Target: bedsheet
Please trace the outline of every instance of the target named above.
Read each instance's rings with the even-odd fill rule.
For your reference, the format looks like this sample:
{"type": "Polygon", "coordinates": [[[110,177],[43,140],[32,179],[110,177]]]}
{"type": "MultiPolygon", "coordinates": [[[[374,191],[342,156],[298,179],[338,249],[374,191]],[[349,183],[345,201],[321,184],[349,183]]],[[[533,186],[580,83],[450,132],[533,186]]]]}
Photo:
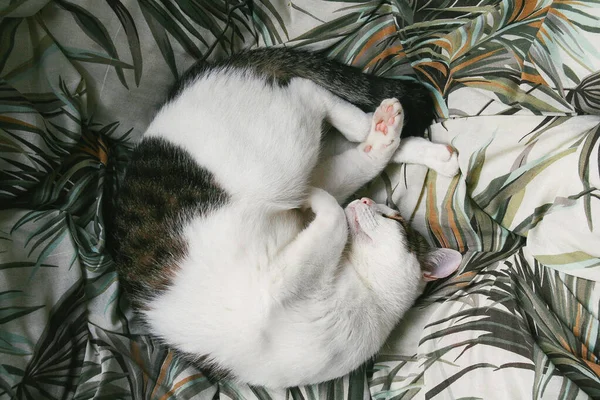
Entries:
{"type": "Polygon", "coordinates": [[[460,399],[600,399],[599,324],[600,292],[600,162],[600,0],[393,0],[389,1],[239,0],[3,0],[0,9],[0,398],[35,399],[284,399],[460,399]],[[436,96],[438,119],[429,132],[431,140],[451,144],[458,150],[461,173],[452,180],[413,165],[392,165],[360,193],[395,204],[434,245],[456,248],[466,255],[459,271],[444,281],[432,282],[374,359],[345,377],[317,385],[278,391],[212,380],[145,335],[121,292],[105,243],[105,222],[132,150],[172,82],[197,59],[218,59],[241,49],[260,46],[288,46],[321,50],[330,57],[377,75],[422,80],[436,96]]]}

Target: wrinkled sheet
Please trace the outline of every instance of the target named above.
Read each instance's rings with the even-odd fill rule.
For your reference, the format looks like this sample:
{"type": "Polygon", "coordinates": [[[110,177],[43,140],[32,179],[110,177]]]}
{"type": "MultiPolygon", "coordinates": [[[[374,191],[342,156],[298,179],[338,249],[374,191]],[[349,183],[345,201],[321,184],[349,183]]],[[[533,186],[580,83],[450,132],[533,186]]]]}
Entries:
{"type": "Polygon", "coordinates": [[[152,0],[20,0],[0,3],[0,399],[126,398],[145,399],[286,399],[382,399],[459,399],[600,398],[599,331],[600,286],[600,190],[599,160],[600,112],[600,1],[497,1],[370,1],[256,0],[172,1],[152,0]],[[215,382],[145,335],[122,294],[105,243],[104,217],[109,214],[133,145],[138,141],[170,85],[195,59],[218,59],[242,48],[281,45],[324,50],[328,56],[381,76],[419,78],[435,92],[439,119],[430,131],[431,140],[452,145],[458,150],[461,174],[451,180],[419,166],[394,165],[360,193],[395,204],[434,245],[456,248],[466,255],[462,267],[451,278],[432,283],[374,360],[343,378],[323,384],[277,392],[223,381],[215,382]]]}

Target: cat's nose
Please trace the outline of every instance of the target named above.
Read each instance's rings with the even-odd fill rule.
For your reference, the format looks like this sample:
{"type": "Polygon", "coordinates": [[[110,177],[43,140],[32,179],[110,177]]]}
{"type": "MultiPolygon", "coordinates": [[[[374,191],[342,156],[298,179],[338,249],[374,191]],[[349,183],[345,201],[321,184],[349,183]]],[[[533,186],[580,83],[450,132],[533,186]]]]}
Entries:
{"type": "Polygon", "coordinates": [[[373,205],[374,204],[373,200],[370,199],[366,197],[363,197],[360,201],[365,204],[369,206],[373,205]]]}

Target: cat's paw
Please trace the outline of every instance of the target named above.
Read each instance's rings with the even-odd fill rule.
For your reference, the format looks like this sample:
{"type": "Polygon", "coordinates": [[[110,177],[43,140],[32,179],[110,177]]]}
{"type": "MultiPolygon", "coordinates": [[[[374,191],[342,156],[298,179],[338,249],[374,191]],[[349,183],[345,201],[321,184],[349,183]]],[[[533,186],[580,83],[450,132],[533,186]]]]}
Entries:
{"type": "Polygon", "coordinates": [[[324,190],[316,187],[312,187],[309,194],[308,201],[308,206],[315,214],[331,212],[334,209],[340,208],[340,207],[335,198],[331,194],[324,190]]]}
{"type": "Polygon", "coordinates": [[[328,192],[320,188],[312,187],[309,193],[308,204],[315,216],[314,222],[318,223],[324,229],[330,232],[330,239],[334,241],[336,237],[340,240],[347,237],[347,227],[346,216],[343,208],[338,203],[336,199],[328,192]]]}
{"type": "Polygon", "coordinates": [[[427,161],[427,166],[442,175],[449,177],[453,177],[459,173],[459,166],[457,152],[451,145],[435,144],[435,147],[430,148],[426,157],[427,161]]]}
{"type": "Polygon", "coordinates": [[[389,158],[397,149],[400,142],[400,135],[404,122],[404,115],[402,107],[400,103],[396,98],[383,100],[379,107],[375,111],[372,119],[370,132],[364,142],[359,145],[359,150],[376,159],[389,158]]]}

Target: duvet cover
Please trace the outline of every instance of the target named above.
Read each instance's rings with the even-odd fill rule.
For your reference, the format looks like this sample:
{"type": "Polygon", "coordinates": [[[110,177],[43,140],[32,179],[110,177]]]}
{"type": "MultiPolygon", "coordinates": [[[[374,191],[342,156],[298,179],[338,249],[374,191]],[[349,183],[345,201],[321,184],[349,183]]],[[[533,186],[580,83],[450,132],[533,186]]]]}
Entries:
{"type": "Polygon", "coordinates": [[[600,399],[600,184],[599,161],[600,115],[600,0],[344,0],[0,0],[0,399],[407,399],[600,399]],[[431,283],[376,357],[346,377],[317,385],[278,391],[210,379],[147,336],[136,320],[121,289],[105,244],[105,224],[132,150],[172,83],[197,59],[216,60],[239,50],[261,46],[288,46],[323,51],[327,56],[380,76],[423,81],[435,95],[438,119],[429,132],[430,140],[454,145],[459,154],[460,174],[451,180],[417,165],[393,165],[359,193],[394,204],[433,245],[455,248],[465,255],[459,271],[445,280],[431,283]]]}

